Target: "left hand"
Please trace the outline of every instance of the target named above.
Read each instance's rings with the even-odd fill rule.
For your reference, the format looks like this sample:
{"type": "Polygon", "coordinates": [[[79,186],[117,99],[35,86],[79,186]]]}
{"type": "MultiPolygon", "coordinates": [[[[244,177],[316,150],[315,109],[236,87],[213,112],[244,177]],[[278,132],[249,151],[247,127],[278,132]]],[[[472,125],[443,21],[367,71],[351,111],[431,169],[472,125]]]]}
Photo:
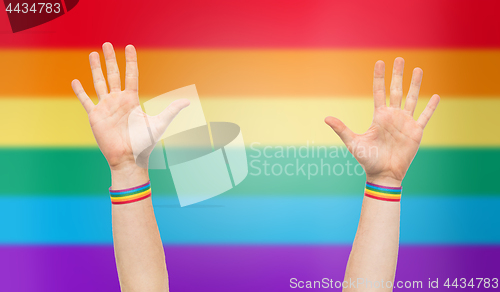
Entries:
{"type": "Polygon", "coordinates": [[[394,63],[390,92],[390,105],[386,106],[386,97],[384,76],[385,72],[385,65],[383,61],[379,61],[375,64],[373,90],[375,110],[372,124],[364,134],[355,134],[342,122],[338,118],[328,117],[324,120],[339,136],[356,159],[366,171],[367,181],[383,185],[399,187],[410,165],[418,150],[423,134],[424,129],[439,103],[440,98],[437,94],[433,96],[416,122],[413,118],[422,79],[423,71],[419,68],[414,69],[410,88],[406,100],[404,109],[400,109],[403,95],[403,76],[404,60],[397,57],[394,63]]]}

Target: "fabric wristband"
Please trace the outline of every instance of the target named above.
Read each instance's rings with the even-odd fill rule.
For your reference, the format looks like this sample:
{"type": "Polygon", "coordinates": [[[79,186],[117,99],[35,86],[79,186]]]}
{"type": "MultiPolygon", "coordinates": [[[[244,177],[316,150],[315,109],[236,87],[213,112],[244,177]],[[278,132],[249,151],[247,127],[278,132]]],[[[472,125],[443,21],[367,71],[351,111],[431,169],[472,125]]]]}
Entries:
{"type": "Polygon", "coordinates": [[[112,204],[125,204],[134,202],[142,200],[147,198],[151,196],[151,188],[150,181],[146,182],[148,183],[131,188],[119,190],[111,190],[111,187],[109,190],[112,204]]]}
{"type": "Polygon", "coordinates": [[[366,182],[365,191],[365,196],[375,199],[381,200],[385,201],[398,202],[401,200],[402,187],[388,187],[366,182]]]}

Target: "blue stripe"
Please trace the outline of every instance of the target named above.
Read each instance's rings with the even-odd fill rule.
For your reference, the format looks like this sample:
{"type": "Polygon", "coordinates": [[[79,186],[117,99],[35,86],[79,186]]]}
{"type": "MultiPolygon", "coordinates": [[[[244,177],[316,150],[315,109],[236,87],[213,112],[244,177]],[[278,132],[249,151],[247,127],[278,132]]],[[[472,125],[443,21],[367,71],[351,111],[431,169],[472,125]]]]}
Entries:
{"type": "Polygon", "coordinates": [[[395,194],[399,194],[403,191],[401,190],[397,190],[385,188],[382,188],[371,185],[366,184],[366,187],[367,189],[377,191],[390,193],[395,194]]]}
{"type": "MultiPolygon", "coordinates": [[[[155,211],[164,244],[351,244],[355,234],[360,212],[362,196],[313,196],[309,197],[241,196],[222,195],[192,206],[180,208],[176,197],[154,194],[155,211]]],[[[2,229],[0,233],[0,244],[112,244],[111,221],[111,205],[109,197],[104,196],[100,198],[76,196],[72,197],[19,197],[2,195],[0,199],[0,219],[2,223],[2,229]]],[[[496,211],[500,205],[500,198],[491,196],[487,197],[442,197],[432,196],[402,198],[401,244],[500,244],[500,232],[496,232],[500,223],[500,214],[496,211]]]]}

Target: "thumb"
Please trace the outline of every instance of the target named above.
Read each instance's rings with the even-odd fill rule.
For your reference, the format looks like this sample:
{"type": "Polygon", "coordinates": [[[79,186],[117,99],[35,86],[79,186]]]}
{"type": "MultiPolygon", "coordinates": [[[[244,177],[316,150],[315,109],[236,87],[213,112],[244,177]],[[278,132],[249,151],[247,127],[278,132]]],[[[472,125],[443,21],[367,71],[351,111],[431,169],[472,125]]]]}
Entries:
{"type": "Polygon", "coordinates": [[[166,130],[166,128],[177,115],[180,111],[190,105],[190,101],[187,99],[179,99],[174,101],[161,112],[158,116],[165,128],[166,130]]]}
{"type": "Polygon", "coordinates": [[[325,123],[329,125],[337,134],[348,148],[350,146],[355,136],[354,132],[351,131],[343,122],[336,118],[330,116],[326,118],[325,119],[325,123]]]}
{"type": "Polygon", "coordinates": [[[174,101],[168,106],[159,114],[156,116],[149,118],[151,127],[153,131],[154,140],[158,140],[163,134],[169,125],[172,121],[177,115],[180,111],[190,105],[190,101],[187,99],[179,99],[174,101]]]}

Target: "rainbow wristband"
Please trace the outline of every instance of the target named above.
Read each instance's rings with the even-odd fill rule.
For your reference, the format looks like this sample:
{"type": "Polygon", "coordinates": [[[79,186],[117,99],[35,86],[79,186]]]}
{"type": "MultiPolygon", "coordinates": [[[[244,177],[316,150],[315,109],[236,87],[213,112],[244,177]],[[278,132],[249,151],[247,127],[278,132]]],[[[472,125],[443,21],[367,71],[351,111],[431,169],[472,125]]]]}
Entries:
{"type": "Polygon", "coordinates": [[[134,202],[142,200],[147,198],[151,196],[151,189],[150,180],[148,182],[142,185],[135,187],[126,189],[118,190],[111,190],[111,187],[109,190],[112,204],[125,204],[134,202]]]}
{"type": "Polygon", "coordinates": [[[402,187],[388,187],[366,182],[365,191],[365,196],[375,199],[381,200],[385,201],[398,202],[401,200],[402,187]]]}

